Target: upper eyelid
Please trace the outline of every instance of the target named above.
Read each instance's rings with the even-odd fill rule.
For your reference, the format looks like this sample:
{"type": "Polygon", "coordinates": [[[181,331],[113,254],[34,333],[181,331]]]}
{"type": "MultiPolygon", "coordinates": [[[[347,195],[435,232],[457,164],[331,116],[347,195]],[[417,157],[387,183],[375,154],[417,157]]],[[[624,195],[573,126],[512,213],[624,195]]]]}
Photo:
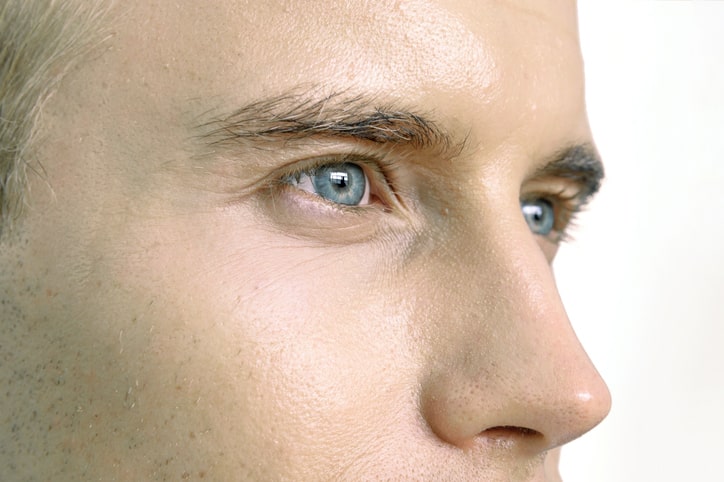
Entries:
{"type": "Polygon", "coordinates": [[[294,175],[311,172],[322,167],[331,165],[349,163],[359,165],[364,168],[371,168],[376,171],[380,171],[377,167],[376,162],[368,157],[345,154],[343,155],[325,155],[316,157],[312,157],[305,160],[297,161],[293,163],[294,168],[290,169],[290,173],[294,175]]]}
{"type": "Polygon", "coordinates": [[[280,176],[284,172],[291,173],[308,171],[318,167],[328,165],[348,163],[358,164],[368,166],[375,168],[380,165],[381,171],[385,171],[389,162],[381,156],[355,150],[340,149],[339,151],[333,151],[295,157],[274,168],[266,177],[280,176]]]}
{"type": "Polygon", "coordinates": [[[568,202],[575,202],[578,207],[582,208],[592,200],[593,196],[585,182],[568,177],[562,176],[548,175],[540,178],[527,180],[522,187],[521,192],[521,199],[526,199],[538,197],[551,198],[568,202]]]}

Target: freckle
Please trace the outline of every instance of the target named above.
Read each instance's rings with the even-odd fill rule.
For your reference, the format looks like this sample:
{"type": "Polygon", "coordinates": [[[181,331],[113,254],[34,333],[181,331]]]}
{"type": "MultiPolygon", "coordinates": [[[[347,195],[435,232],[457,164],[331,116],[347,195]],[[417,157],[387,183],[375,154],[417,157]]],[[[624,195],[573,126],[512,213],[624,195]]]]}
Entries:
{"type": "Polygon", "coordinates": [[[192,430],[189,434],[189,436],[191,439],[195,439],[196,437],[195,433],[192,430]]]}

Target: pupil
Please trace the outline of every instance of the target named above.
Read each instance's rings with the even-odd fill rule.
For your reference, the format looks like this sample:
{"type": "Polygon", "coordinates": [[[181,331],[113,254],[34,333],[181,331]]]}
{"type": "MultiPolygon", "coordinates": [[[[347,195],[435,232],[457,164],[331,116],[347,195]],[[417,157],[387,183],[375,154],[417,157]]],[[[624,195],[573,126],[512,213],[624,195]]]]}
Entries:
{"type": "Polygon", "coordinates": [[[539,223],[543,220],[543,211],[541,207],[537,206],[536,205],[536,209],[534,213],[534,220],[539,223]]]}
{"type": "Polygon", "coordinates": [[[339,188],[343,188],[347,187],[349,181],[348,177],[348,173],[344,172],[330,172],[330,181],[339,188]]]}

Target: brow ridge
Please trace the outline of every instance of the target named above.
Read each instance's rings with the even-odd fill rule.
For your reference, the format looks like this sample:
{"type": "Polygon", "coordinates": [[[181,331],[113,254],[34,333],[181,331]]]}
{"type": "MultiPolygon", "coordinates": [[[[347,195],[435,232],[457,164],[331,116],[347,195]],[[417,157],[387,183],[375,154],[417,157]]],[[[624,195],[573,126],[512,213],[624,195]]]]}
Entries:
{"type": "Polygon", "coordinates": [[[581,185],[583,189],[580,196],[583,200],[587,200],[599,191],[605,176],[605,171],[603,163],[595,147],[591,143],[572,144],[553,155],[551,161],[546,164],[536,173],[536,177],[551,176],[572,180],[581,185]]]}
{"type": "Polygon", "coordinates": [[[378,144],[404,145],[419,149],[432,149],[449,152],[457,143],[453,142],[451,135],[440,128],[436,122],[423,115],[391,105],[377,104],[374,99],[362,94],[346,97],[341,93],[334,93],[316,100],[304,94],[286,94],[256,101],[242,107],[226,115],[222,115],[202,123],[198,126],[204,133],[200,136],[211,146],[241,142],[268,143],[283,140],[297,140],[313,137],[334,137],[351,139],[378,144]]]}
{"type": "MultiPolygon", "coordinates": [[[[347,92],[337,92],[317,98],[311,92],[291,92],[254,101],[227,114],[217,115],[197,125],[201,132],[199,136],[212,148],[225,145],[263,146],[279,142],[291,142],[308,138],[340,138],[396,146],[407,146],[417,149],[430,149],[449,159],[456,157],[464,150],[468,141],[467,134],[461,141],[454,141],[452,135],[441,128],[431,117],[386,103],[381,103],[373,96],[362,94],[347,96],[347,92]]],[[[580,197],[585,200],[591,197],[599,190],[605,174],[602,162],[594,146],[589,143],[571,144],[559,151],[541,168],[536,172],[536,177],[553,176],[572,180],[584,187],[580,197]]]]}

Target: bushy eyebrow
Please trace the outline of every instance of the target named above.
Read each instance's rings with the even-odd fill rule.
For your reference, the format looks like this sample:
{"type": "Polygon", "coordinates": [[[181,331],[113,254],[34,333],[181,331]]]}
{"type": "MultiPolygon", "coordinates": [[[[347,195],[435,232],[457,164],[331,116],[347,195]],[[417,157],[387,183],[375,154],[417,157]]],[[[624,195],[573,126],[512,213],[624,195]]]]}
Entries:
{"type": "Polygon", "coordinates": [[[274,142],[299,140],[312,137],[323,138],[343,138],[381,144],[407,146],[417,149],[431,149],[441,152],[459,153],[462,148],[462,142],[455,142],[449,134],[438,127],[436,123],[422,115],[405,109],[379,103],[365,95],[346,97],[344,93],[335,93],[321,98],[315,98],[305,94],[287,94],[253,102],[230,113],[215,117],[197,126],[202,133],[199,137],[206,141],[211,147],[236,143],[259,145],[274,142]]]}
{"type": "Polygon", "coordinates": [[[544,177],[549,176],[573,180],[583,188],[579,196],[584,203],[598,191],[605,176],[603,163],[596,149],[590,143],[582,143],[569,146],[556,153],[547,163],[536,172],[535,177],[544,177]]]}

